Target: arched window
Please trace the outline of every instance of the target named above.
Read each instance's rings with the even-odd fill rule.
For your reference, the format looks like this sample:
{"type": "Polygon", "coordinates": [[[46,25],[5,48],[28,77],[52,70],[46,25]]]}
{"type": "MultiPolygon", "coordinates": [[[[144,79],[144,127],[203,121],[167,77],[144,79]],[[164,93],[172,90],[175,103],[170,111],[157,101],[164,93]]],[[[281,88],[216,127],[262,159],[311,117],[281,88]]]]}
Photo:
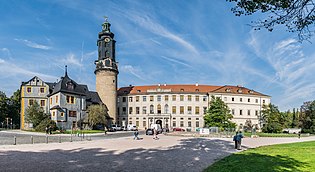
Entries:
{"type": "Polygon", "coordinates": [[[169,113],[169,106],[166,104],[164,108],[165,114],[169,113]]]}
{"type": "Polygon", "coordinates": [[[152,105],[150,105],[150,114],[153,114],[154,112],[154,106],[152,105]]]}
{"type": "Polygon", "coordinates": [[[157,113],[160,114],[161,114],[161,106],[162,105],[158,104],[157,109],[157,113]]]}
{"type": "Polygon", "coordinates": [[[110,65],[110,60],[105,60],[105,66],[109,67],[110,65]]]}

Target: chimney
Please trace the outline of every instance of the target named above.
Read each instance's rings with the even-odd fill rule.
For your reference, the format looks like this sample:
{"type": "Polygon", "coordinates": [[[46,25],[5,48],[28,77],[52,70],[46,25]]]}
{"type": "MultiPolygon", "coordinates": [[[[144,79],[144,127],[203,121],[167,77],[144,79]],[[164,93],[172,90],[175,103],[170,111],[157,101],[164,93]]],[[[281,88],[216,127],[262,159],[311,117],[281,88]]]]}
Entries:
{"type": "Polygon", "coordinates": [[[161,85],[159,82],[158,86],[160,87],[161,85]]]}
{"type": "Polygon", "coordinates": [[[164,87],[165,86],[168,84],[164,83],[164,87]]]}
{"type": "Polygon", "coordinates": [[[197,81],[195,85],[198,86],[199,86],[199,85],[197,81]]]}

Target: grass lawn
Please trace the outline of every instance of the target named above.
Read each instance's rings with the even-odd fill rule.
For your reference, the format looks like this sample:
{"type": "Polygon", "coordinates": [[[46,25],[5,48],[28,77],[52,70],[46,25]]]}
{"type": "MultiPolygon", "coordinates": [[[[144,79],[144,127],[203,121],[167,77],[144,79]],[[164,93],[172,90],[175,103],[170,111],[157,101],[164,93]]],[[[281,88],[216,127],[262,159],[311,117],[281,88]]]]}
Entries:
{"type": "MultiPolygon", "coordinates": [[[[104,133],[104,130],[74,130],[73,129],[72,134],[81,133],[87,134],[100,133],[104,133]]],[[[60,134],[71,134],[71,130],[67,130],[62,133],[60,134]]],[[[59,132],[55,131],[53,131],[53,134],[59,134],[59,132]]]]}
{"type": "Polygon", "coordinates": [[[203,171],[207,172],[246,172],[275,172],[279,171],[306,172],[315,172],[315,140],[310,142],[297,143],[266,146],[248,150],[236,153],[222,159],[210,166],[203,171]]]}
{"type": "MultiPolygon", "coordinates": [[[[256,135],[258,135],[260,137],[298,137],[298,135],[296,134],[280,133],[265,133],[257,132],[256,135]]],[[[247,132],[243,134],[247,137],[250,137],[251,135],[252,134],[247,132]]],[[[308,134],[301,134],[301,137],[307,137],[311,135],[308,134]]]]}

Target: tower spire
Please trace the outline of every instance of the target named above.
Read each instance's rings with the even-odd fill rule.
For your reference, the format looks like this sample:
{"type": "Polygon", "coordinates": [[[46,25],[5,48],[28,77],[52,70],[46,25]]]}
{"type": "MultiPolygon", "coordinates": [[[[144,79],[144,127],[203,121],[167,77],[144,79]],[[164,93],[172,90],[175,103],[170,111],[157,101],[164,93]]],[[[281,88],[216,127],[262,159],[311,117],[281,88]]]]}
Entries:
{"type": "Polygon", "coordinates": [[[69,76],[67,74],[67,65],[65,65],[65,76],[69,76]]]}

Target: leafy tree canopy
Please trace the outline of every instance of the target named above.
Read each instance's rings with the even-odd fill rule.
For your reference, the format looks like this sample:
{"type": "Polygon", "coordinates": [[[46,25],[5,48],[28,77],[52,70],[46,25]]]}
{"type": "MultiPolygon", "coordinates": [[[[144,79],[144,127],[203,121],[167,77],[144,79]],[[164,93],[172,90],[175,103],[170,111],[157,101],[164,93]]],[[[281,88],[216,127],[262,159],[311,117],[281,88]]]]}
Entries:
{"type": "Polygon", "coordinates": [[[300,41],[307,40],[312,36],[314,32],[315,10],[315,5],[313,0],[225,0],[227,1],[235,3],[235,7],[231,9],[233,13],[237,16],[246,15],[251,15],[257,12],[267,14],[267,18],[262,20],[253,21],[252,24],[253,27],[258,30],[264,28],[269,31],[273,31],[274,27],[278,25],[285,25],[289,32],[294,32],[298,34],[300,41]]]}
{"type": "Polygon", "coordinates": [[[230,111],[227,105],[218,97],[211,96],[210,106],[205,116],[204,115],[205,124],[211,127],[218,127],[222,129],[225,128],[235,128],[236,124],[230,121],[233,117],[230,113],[230,111]]]}
{"type": "Polygon", "coordinates": [[[26,122],[32,123],[33,124],[33,128],[37,128],[35,127],[38,126],[44,119],[49,118],[49,116],[45,114],[43,108],[41,107],[40,106],[37,102],[38,101],[34,101],[34,104],[30,106],[26,109],[26,118],[25,116],[26,122]]]}
{"type": "Polygon", "coordinates": [[[87,120],[89,124],[90,129],[91,128],[96,125],[99,124],[105,125],[107,121],[108,115],[107,111],[108,111],[105,105],[90,105],[87,110],[88,111],[87,120]]]}

